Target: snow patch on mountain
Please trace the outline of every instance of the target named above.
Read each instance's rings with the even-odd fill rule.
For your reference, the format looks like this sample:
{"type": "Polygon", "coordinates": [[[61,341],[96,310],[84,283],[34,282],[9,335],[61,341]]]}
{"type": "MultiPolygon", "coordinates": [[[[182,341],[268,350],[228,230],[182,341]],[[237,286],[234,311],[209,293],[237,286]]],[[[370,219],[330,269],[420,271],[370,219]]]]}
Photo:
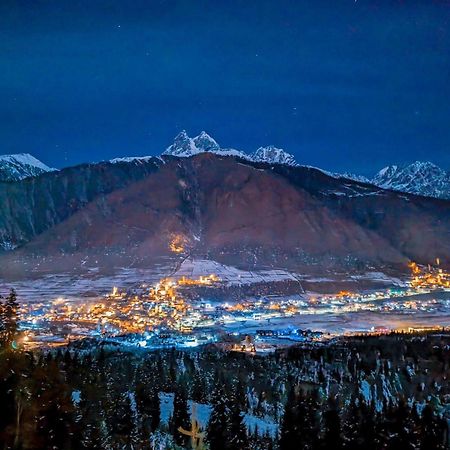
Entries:
{"type": "Polygon", "coordinates": [[[25,178],[37,176],[46,172],[55,171],[56,169],[49,167],[28,153],[23,153],[17,154],[0,155],[0,181],[17,181],[25,178]]]}
{"type": "Polygon", "coordinates": [[[156,158],[157,157],[149,156],[132,156],[130,157],[122,157],[116,158],[109,160],[110,163],[115,164],[121,163],[140,162],[147,162],[152,160],[156,158]]]}
{"type": "Polygon", "coordinates": [[[363,183],[372,183],[372,181],[368,178],[362,175],[353,174],[353,173],[346,172],[342,174],[332,174],[334,177],[347,179],[363,183]]]}

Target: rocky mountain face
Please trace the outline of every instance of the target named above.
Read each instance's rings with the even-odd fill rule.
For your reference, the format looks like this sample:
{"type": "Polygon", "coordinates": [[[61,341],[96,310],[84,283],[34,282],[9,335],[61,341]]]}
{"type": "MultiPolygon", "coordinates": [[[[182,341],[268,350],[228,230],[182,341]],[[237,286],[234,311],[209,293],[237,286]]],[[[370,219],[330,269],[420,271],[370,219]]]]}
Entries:
{"type": "Polygon", "coordinates": [[[105,195],[128,185],[147,176],[162,163],[157,157],[143,161],[133,160],[126,162],[87,164],[47,173],[39,177],[25,179],[19,182],[11,183],[0,183],[0,249],[11,250],[28,242],[41,233],[52,228],[86,206],[93,200],[101,202],[105,195]]]}
{"type": "Polygon", "coordinates": [[[444,199],[450,199],[450,173],[429,162],[421,162],[417,161],[411,164],[402,166],[394,165],[388,166],[382,169],[372,178],[346,173],[337,176],[375,185],[383,188],[419,195],[444,199]]]}
{"type": "Polygon", "coordinates": [[[281,149],[271,145],[266,147],[261,147],[252,154],[250,158],[252,161],[259,162],[264,162],[278,164],[284,164],[292,166],[298,166],[293,155],[281,149]]]}
{"type": "Polygon", "coordinates": [[[398,166],[394,165],[386,167],[376,174],[372,181],[375,184],[386,189],[391,189],[421,195],[432,197],[450,199],[450,173],[429,162],[417,162],[404,166],[398,166]]]}
{"type": "Polygon", "coordinates": [[[0,181],[17,181],[25,178],[32,177],[55,170],[47,166],[31,155],[26,153],[20,153],[22,154],[0,155],[0,181]]]}
{"type": "MultiPolygon", "coordinates": [[[[331,176],[317,169],[280,164],[270,165],[222,155],[207,151],[184,159],[168,155],[158,158],[137,159],[78,166],[13,183],[0,183],[0,244],[4,251],[15,249],[11,254],[15,257],[37,255],[43,258],[54,255],[95,255],[100,264],[115,254],[132,255],[134,262],[151,255],[172,256],[171,243],[175,240],[181,244],[181,254],[206,257],[240,265],[273,265],[300,268],[321,264],[377,267],[384,265],[403,266],[409,258],[425,263],[439,256],[443,262],[450,260],[450,202],[387,191],[377,187],[331,176]]],[[[197,141],[195,147],[208,145],[197,141]]]]}

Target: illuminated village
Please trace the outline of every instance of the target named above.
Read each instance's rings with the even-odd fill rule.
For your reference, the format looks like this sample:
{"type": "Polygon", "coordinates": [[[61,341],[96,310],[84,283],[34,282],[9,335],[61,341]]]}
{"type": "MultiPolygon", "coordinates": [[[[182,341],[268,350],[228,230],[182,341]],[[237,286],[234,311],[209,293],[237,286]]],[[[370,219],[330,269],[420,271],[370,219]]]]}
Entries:
{"type": "MultiPolygon", "coordinates": [[[[365,293],[340,292],[334,295],[302,295],[283,297],[263,296],[244,299],[238,302],[227,302],[207,301],[202,298],[186,300],[186,293],[199,287],[213,289],[222,283],[219,277],[213,274],[191,278],[184,276],[177,279],[165,278],[153,285],[143,284],[126,292],[114,287],[110,293],[99,300],[79,302],[58,298],[48,304],[38,303],[24,304],[21,312],[24,340],[27,345],[62,345],[73,339],[94,337],[146,347],[176,346],[190,347],[217,341],[223,331],[246,335],[246,327],[252,328],[257,339],[266,340],[273,337],[296,341],[304,340],[306,336],[304,330],[288,325],[299,322],[298,318],[303,315],[363,312],[367,311],[394,312],[429,311],[440,306],[438,299],[414,299],[416,294],[449,288],[450,276],[440,268],[438,260],[435,267],[421,267],[414,263],[410,264],[412,275],[409,288],[365,293]],[[277,323],[282,325],[272,328],[277,323]]],[[[383,333],[391,330],[381,326],[364,332],[383,333]]],[[[309,333],[316,338],[321,334],[309,333]]],[[[409,327],[401,330],[409,332],[409,327]]]]}
{"type": "Polygon", "coordinates": [[[423,288],[450,288],[450,273],[443,270],[440,266],[440,261],[438,257],[435,266],[428,265],[427,268],[422,268],[418,266],[414,261],[409,264],[412,274],[411,286],[416,289],[423,288]]]}

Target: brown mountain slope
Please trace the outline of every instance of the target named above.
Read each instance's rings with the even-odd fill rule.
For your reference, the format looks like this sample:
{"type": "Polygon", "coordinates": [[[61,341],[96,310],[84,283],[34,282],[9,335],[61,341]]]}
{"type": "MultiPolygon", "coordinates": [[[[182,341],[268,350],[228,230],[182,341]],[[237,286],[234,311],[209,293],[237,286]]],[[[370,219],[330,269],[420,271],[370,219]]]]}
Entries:
{"type": "Polygon", "coordinates": [[[386,191],[372,186],[331,177],[316,169],[301,167],[273,166],[245,162],[229,157],[221,157],[211,154],[201,154],[191,158],[169,158],[138,179],[120,185],[109,193],[99,193],[59,223],[40,233],[14,254],[56,255],[62,252],[108,258],[115,254],[125,254],[141,260],[151,256],[170,254],[169,244],[175,237],[185,243],[185,253],[210,257],[238,264],[273,264],[289,266],[315,264],[352,265],[400,265],[411,259],[427,263],[437,256],[444,260],[450,260],[450,202],[441,201],[386,191]]]}

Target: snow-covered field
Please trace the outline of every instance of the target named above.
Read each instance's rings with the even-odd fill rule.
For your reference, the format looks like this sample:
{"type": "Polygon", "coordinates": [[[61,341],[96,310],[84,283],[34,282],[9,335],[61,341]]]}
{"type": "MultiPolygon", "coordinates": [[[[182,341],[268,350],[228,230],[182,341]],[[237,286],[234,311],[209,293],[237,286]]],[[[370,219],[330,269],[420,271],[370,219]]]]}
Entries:
{"type": "MultiPolygon", "coordinates": [[[[368,331],[373,328],[381,326],[390,329],[406,329],[410,327],[414,328],[438,325],[444,327],[450,326],[450,292],[442,293],[440,304],[435,310],[429,311],[404,310],[400,311],[375,311],[371,310],[355,312],[346,312],[340,311],[321,313],[318,309],[317,313],[311,313],[299,314],[288,317],[273,318],[269,321],[255,320],[249,320],[244,323],[240,322],[234,322],[223,325],[228,332],[235,332],[253,334],[259,329],[263,328],[278,329],[291,328],[309,329],[326,333],[341,334],[368,331]]],[[[402,301],[401,296],[395,300],[402,301]]],[[[429,294],[430,298],[437,294],[429,294]]]]}
{"type": "MultiPolygon", "coordinates": [[[[0,294],[6,292],[10,287],[14,287],[24,302],[52,300],[61,297],[73,300],[91,297],[100,297],[110,292],[113,286],[126,290],[141,284],[152,284],[167,276],[176,279],[183,277],[196,278],[213,274],[218,275],[223,286],[249,286],[253,284],[258,284],[282,282],[299,282],[299,292],[302,292],[301,283],[330,283],[343,280],[342,275],[335,277],[329,274],[320,277],[278,269],[251,271],[242,270],[232,266],[225,265],[213,260],[197,259],[186,259],[177,268],[168,262],[147,268],[133,268],[125,267],[116,269],[114,274],[106,275],[102,273],[98,267],[84,267],[84,274],[61,273],[44,275],[12,282],[0,277],[0,294]]],[[[350,282],[361,280],[372,281],[384,286],[405,286],[403,281],[380,272],[369,272],[361,274],[350,275],[345,279],[350,282]]]]}
{"type": "Polygon", "coordinates": [[[266,283],[284,281],[299,281],[301,275],[281,270],[246,271],[230,266],[224,265],[212,260],[201,260],[185,259],[180,266],[172,276],[179,279],[183,276],[190,278],[197,278],[203,275],[216,274],[225,285],[243,285],[257,283],[266,283]]]}
{"type": "Polygon", "coordinates": [[[118,269],[114,275],[106,276],[101,274],[97,268],[91,268],[83,275],[64,274],[46,275],[37,279],[28,279],[12,282],[0,279],[0,293],[5,293],[10,287],[14,287],[20,296],[20,300],[25,302],[53,300],[59,297],[72,300],[82,299],[90,297],[96,298],[110,293],[114,285],[125,290],[142,283],[155,283],[165,276],[170,269],[169,267],[158,267],[149,269],[125,268],[118,269]]]}

